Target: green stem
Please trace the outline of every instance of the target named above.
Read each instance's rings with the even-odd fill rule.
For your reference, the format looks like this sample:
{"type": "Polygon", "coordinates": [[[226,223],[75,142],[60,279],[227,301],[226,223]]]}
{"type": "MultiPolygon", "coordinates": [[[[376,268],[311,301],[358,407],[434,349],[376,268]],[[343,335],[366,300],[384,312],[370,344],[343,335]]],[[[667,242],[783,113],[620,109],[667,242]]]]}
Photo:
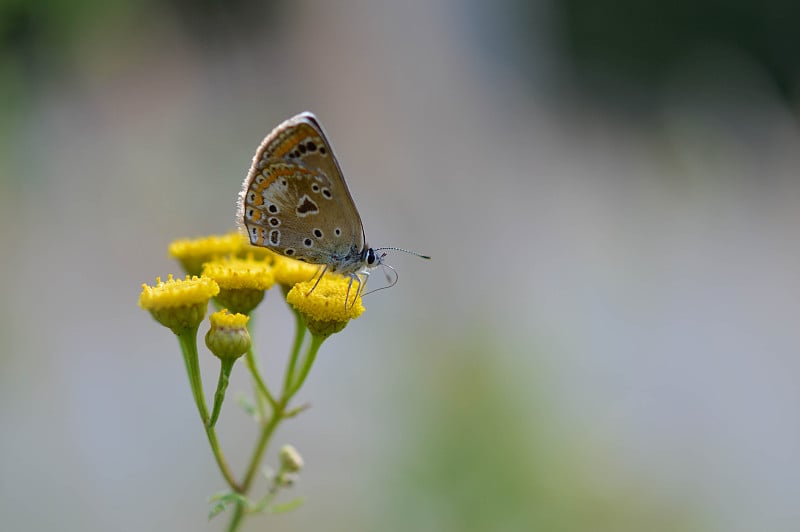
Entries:
{"type": "Polygon", "coordinates": [[[324,338],[313,337],[305,358],[305,363],[301,371],[301,376],[297,383],[292,384],[290,368],[296,363],[307,329],[301,317],[297,314],[297,331],[295,337],[295,342],[287,372],[286,382],[282,397],[276,402],[271,419],[263,428],[259,440],[256,445],[244,478],[241,484],[242,491],[239,493],[246,493],[249,489],[271,437],[279,424],[286,416],[286,408],[292,396],[298,391],[309,371],[318,350],[324,338]]]}
{"type": "Polygon", "coordinates": [[[326,338],[322,336],[312,335],[311,343],[304,359],[303,365],[297,378],[290,390],[290,392],[287,397],[287,401],[297,393],[302,386],[316,358],[316,356],[320,347],[326,338]]]}
{"type": "Polygon", "coordinates": [[[252,385],[256,408],[258,413],[260,423],[267,418],[266,409],[267,399],[259,387],[255,377],[257,374],[260,378],[260,365],[252,350],[252,346],[255,345],[254,325],[253,318],[255,310],[250,313],[250,319],[247,325],[248,332],[251,338],[251,348],[248,351],[245,358],[247,366],[253,377],[252,385]]]}
{"type": "Polygon", "coordinates": [[[290,390],[294,377],[294,373],[301,348],[304,341],[307,330],[304,320],[297,310],[292,309],[295,316],[296,323],[295,338],[289,362],[286,369],[283,387],[283,394],[285,397],[290,390]]]}
{"type": "Polygon", "coordinates": [[[242,521],[244,514],[244,509],[243,504],[240,502],[235,505],[234,513],[228,527],[228,532],[235,532],[238,528],[242,521]]]}
{"type": "Polygon", "coordinates": [[[269,422],[263,428],[259,440],[256,445],[244,478],[241,484],[241,489],[240,493],[244,494],[248,491],[253,480],[264,452],[271,437],[280,422],[283,418],[285,405],[283,399],[277,406],[269,422]]]}
{"type": "MultiPolygon", "coordinates": [[[[276,401],[268,389],[263,379],[257,366],[257,362],[251,347],[245,355],[246,363],[255,382],[257,390],[259,393],[256,398],[258,405],[261,405],[261,397],[265,398],[275,412],[277,405],[276,401]]],[[[259,406],[260,413],[263,420],[264,416],[263,408],[259,406]]]]}
{"type": "Polygon", "coordinates": [[[235,479],[231,469],[226,460],[222,452],[217,439],[216,433],[213,427],[206,427],[206,434],[221,473],[232,490],[239,492],[241,487],[235,479]]]}
{"type": "Polygon", "coordinates": [[[216,392],[215,393],[213,409],[209,420],[207,424],[210,427],[214,427],[219,415],[228,385],[231,372],[236,359],[226,359],[221,361],[219,378],[216,392]]]}
{"type": "Polygon", "coordinates": [[[199,413],[204,425],[208,422],[209,416],[203,393],[202,383],[199,366],[199,359],[196,342],[196,337],[198,328],[196,327],[179,335],[178,335],[184,359],[192,393],[199,413]]]}
{"type": "Polygon", "coordinates": [[[206,432],[208,440],[220,470],[226,481],[233,490],[239,491],[239,487],[221,450],[214,429],[208,425],[209,416],[204,396],[199,366],[199,360],[196,341],[198,327],[178,335],[193,396],[206,432]]]}
{"type": "MultiPolygon", "coordinates": [[[[296,324],[296,330],[294,343],[284,378],[283,390],[280,398],[276,401],[268,391],[257,369],[255,359],[251,349],[247,354],[246,360],[259,390],[272,406],[273,411],[269,421],[262,429],[259,439],[255,447],[242,482],[234,487],[234,491],[242,495],[246,495],[253,482],[260,463],[269,443],[279,424],[286,418],[296,414],[298,409],[287,411],[287,407],[290,400],[299,390],[304,382],[313,364],[320,347],[325,338],[313,336],[305,356],[298,376],[295,375],[300,354],[307,332],[307,328],[301,316],[295,310],[296,324]]],[[[242,503],[237,503],[232,517],[228,527],[228,532],[236,532],[244,519],[246,509],[242,503]]]]}

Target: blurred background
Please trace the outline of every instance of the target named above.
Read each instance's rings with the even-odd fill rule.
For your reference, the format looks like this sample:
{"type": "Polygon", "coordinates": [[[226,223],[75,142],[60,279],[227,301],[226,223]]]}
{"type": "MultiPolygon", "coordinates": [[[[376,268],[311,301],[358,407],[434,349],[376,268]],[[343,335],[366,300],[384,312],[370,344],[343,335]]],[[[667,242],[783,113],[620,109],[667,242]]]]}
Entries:
{"type": "MultiPolygon", "coordinates": [[[[235,199],[257,144],[274,125],[303,109],[317,113],[331,138],[373,245],[403,246],[433,255],[430,263],[397,253],[389,260],[401,274],[397,287],[366,297],[367,312],[326,343],[300,397],[314,408],[281,427],[272,449],[291,441],[308,464],[294,492],[308,501],[294,513],[251,519],[245,530],[421,531],[788,531],[797,529],[800,461],[800,327],[800,264],[799,3],[779,0],[645,2],[594,0],[406,1],[47,1],[1,0],[0,5],[0,265],[5,281],[0,314],[0,529],[34,531],[224,530],[227,515],[208,523],[206,497],[224,487],[202,433],[175,337],[136,306],[141,284],[180,269],[165,253],[170,240],[227,232],[234,227],[235,199]]],[[[256,320],[259,345],[271,383],[276,383],[291,340],[291,319],[277,293],[270,293],[256,320]]],[[[256,436],[256,428],[229,398],[219,426],[222,444],[237,472],[243,470],[256,436]]],[[[216,362],[202,350],[207,394],[216,381],[216,362]]],[[[250,391],[240,367],[230,390],[250,391]]]]}

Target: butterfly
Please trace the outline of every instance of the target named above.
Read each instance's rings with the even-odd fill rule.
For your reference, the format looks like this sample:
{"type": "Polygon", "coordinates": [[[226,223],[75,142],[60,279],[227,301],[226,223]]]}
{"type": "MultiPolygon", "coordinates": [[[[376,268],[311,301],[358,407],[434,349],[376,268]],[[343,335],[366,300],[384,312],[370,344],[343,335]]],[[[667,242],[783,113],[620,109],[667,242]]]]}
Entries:
{"type": "Polygon", "coordinates": [[[251,244],[264,247],[284,256],[322,266],[317,283],[328,270],[350,277],[350,285],[357,282],[357,295],[361,290],[371,269],[383,264],[386,249],[404,251],[429,260],[429,256],[394,247],[372,248],[367,244],[361,219],[329,141],[315,115],[310,112],[303,112],[281,123],[263,140],[256,152],[240,193],[238,201],[237,220],[247,233],[251,244]]]}

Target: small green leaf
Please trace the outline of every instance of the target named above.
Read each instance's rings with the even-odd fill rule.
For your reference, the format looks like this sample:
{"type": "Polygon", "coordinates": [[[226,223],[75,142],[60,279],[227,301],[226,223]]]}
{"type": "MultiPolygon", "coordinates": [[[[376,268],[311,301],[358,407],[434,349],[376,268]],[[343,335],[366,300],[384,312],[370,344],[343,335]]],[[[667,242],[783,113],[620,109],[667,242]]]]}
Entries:
{"type": "Polygon", "coordinates": [[[233,492],[225,491],[223,492],[218,492],[212,495],[208,498],[208,502],[211,502],[218,501],[226,497],[233,492]]]}
{"type": "Polygon", "coordinates": [[[312,407],[310,403],[305,403],[301,405],[286,412],[284,415],[285,418],[292,418],[296,416],[306,410],[312,407]]]}
{"type": "Polygon", "coordinates": [[[208,518],[210,520],[225,510],[227,506],[224,502],[218,502],[213,505],[209,511],[208,518]]]}
{"type": "Polygon", "coordinates": [[[290,501],[277,505],[270,506],[267,510],[269,513],[276,514],[284,513],[295,510],[304,504],[306,498],[302,497],[298,497],[290,501]]]}
{"type": "Polygon", "coordinates": [[[235,504],[241,504],[249,511],[252,505],[251,501],[243,495],[232,492],[220,492],[209,497],[209,503],[214,503],[209,512],[209,520],[227,509],[228,506],[235,504]]]}
{"type": "Polygon", "coordinates": [[[274,492],[270,492],[261,499],[258,503],[253,506],[252,511],[254,513],[261,513],[270,512],[268,507],[277,494],[274,492]]]}

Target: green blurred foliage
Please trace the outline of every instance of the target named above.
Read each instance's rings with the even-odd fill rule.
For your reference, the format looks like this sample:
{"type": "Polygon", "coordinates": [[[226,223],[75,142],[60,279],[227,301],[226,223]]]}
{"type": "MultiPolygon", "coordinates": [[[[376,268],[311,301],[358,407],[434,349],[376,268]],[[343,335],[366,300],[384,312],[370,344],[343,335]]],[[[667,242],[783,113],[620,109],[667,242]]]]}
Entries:
{"type": "Polygon", "coordinates": [[[667,71],[680,61],[687,60],[699,47],[720,46],[736,49],[749,56],[763,67],[785,96],[796,98],[798,94],[797,79],[800,72],[800,41],[797,36],[800,19],[800,3],[786,0],[682,0],[667,2],[643,2],[635,0],[600,1],[596,0],[561,0],[557,6],[567,52],[581,74],[588,82],[601,71],[606,75],[622,76],[650,88],[661,80],[667,71]]]}
{"type": "MultiPolygon", "coordinates": [[[[555,0],[551,2],[532,2],[525,0],[502,0],[490,4],[469,0],[468,16],[473,45],[485,56],[490,67],[526,74],[534,88],[562,99],[566,95],[626,111],[640,111],[645,114],[657,108],[664,82],[683,68],[694,65],[712,77],[725,78],[741,65],[719,64],[729,55],[757,66],[787,103],[800,101],[800,41],[797,37],[800,24],[800,3],[792,0],[681,0],[669,2],[644,2],[637,0],[555,0]]],[[[723,87],[733,84],[722,82],[723,87]]]]}
{"type": "Polygon", "coordinates": [[[170,33],[177,42],[185,41],[206,52],[224,50],[226,46],[240,39],[244,28],[252,27],[252,20],[259,20],[259,31],[267,31],[279,23],[279,1],[237,0],[203,0],[195,3],[185,0],[156,1],[112,0],[74,0],[67,2],[52,0],[0,0],[0,112],[5,118],[0,126],[0,136],[15,124],[14,118],[29,113],[37,97],[44,91],[69,82],[71,78],[101,57],[105,69],[119,69],[144,57],[152,57],[154,51],[148,46],[173,46],[163,36],[170,33]]]}
{"type": "MultiPolygon", "coordinates": [[[[425,374],[403,388],[413,390],[407,410],[415,418],[410,423],[418,430],[408,436],[402,456],[394,465],[397,478],[389,484],[386,499],[391,501],[378,530],[488,531],[548,531],[559,530],[597,532],[649,531],[658,532],[696,530],[696,512],[666,495],[639,472],[625,469],[581,427],[571,427],[552,416],[559,409],[549,405],[545,372],[531,382],[529,372],[507,367],[503,362],[516,357],[500,356],[481,340],[429,358],[434,361],[425,374]]],[[[519,359],[528,364],[535,353],[518,353],[519,359]]]]}
{"type": "Polygon", "coordinates": [[[24,101],[36,92],[37,87],[42,81],[64,73],[73,57],[77,43],[93,33],[94,29],[118,20],[130,20],[135,4],[126,0],[99,2],[95,0],[76,0],[71,2],[10,0],[2,0],[0,4],[0,76],[4,100],[8,103],[24,101]]]}

